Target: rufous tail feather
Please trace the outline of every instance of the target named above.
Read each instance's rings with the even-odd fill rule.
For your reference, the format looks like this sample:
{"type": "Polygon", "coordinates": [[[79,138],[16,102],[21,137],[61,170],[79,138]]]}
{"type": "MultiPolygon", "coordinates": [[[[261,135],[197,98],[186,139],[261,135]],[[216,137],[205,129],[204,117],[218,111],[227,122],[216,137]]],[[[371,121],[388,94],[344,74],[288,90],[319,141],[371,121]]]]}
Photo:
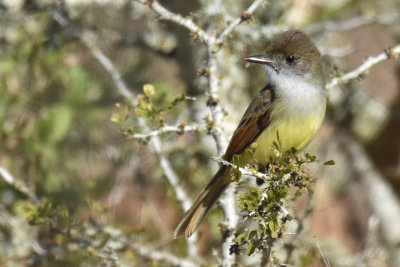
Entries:
{"type": "Polygon", "coordinates": [[[189,237],[195,232],[213,205],[231,182],[231,179],[229,174],[229,170],[226,166],[222,166],[216,174],[198,196],[191,208],[188,210],[176,228],[174,234],[174,238],[178,238],[182,236],[189,237]]]}

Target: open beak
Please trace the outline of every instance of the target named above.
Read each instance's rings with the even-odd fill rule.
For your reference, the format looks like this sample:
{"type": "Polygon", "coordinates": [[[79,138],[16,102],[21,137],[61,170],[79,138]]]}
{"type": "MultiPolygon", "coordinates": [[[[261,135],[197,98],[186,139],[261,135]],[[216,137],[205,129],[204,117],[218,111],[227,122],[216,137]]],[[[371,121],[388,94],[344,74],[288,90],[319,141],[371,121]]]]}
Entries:
{"type": "Polygon", "coordinates": [[[274,61],[268,58],[264,55],[256,55],[254,56],[250,56],[245,58],[245,61],[250,63],[265,64],[270,65],[274,63],[274,61]]]}

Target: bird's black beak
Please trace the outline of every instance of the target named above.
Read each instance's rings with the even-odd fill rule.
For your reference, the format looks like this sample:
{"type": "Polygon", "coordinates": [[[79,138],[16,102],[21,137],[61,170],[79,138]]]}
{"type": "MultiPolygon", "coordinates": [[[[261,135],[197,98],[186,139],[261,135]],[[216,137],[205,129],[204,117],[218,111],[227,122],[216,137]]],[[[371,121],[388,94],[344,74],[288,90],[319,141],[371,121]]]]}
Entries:
{"type": "Polygon", "coordinates": [[[274,63],[274,61],[268,58],[264,55],[253,55],[255,56],[250,56],[245,58],[245,61],[250,63],[265,64],[270,65],[274,63]]]}

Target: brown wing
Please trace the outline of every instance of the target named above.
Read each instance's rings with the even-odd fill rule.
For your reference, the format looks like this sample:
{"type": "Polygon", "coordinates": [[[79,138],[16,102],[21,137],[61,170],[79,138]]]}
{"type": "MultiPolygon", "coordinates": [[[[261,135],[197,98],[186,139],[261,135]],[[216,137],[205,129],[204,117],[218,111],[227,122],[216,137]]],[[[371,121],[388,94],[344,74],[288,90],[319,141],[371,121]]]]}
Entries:
{"type": "Polygon", "coordinates": [[[223,158],[228,161],[232,160],[233,155],[242,153],[248,146],[252,144],[255,140],[263,131],[270,123],[271,105],[274,99],[274,95],[273,86],[268,85],[263,89],[259,93],[249,106],[242,118],[240,123],[233,135],[223,158]]]}

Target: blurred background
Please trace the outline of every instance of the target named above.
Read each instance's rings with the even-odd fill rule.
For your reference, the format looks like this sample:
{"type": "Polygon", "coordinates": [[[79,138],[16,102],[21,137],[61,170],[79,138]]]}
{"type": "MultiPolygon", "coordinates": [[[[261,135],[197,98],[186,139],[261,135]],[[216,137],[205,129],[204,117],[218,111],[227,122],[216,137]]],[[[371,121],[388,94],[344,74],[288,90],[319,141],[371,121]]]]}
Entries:
{"type": "MultiPolygon", "coordinates": [[[[103,264],[134,266],[173,266],[170,260],[151,258],[142,248],[159,249],[180,257],[186,257],[187,244],[184,239],[171,241],[173,230],[183,214],[182,206],[160,166],[160,156],[146,139],[133,138],[133,133],[147,133],[164,125],[203,125],[209,109],[206,105],[207,77],[203,75],[207,62],[206,47],[195,36],[179,25],[160,19],[148,6],[138,2],[125,0],[110,1],[82,0],[0,0],[0,266],[89,266],[103,264]],[[130,103],[141,95],[153,111],[136,109],[130,103]],[[111,75],[114,71],[120,75],[131,95],[121,90],[111,75]],[[139,115],[145,117],[150,129],[139,126],[139,115]],[[147,83],[152,89],[143,96],[143,88],[147,83]],[[102,55],[114,65],[108,70],[102,55]]],[[[305,231],[296,247],[297,255],[292,266],[325,266],[317,247],[321,246],[332,266],[399,266],[400,262],[400,100],[399,96],[400,59],[389,59],[372,68],[368,73],[346,84],[329,89],[329,104],[327,117],[318,136],[306,150],[318,156],[321,162],[335,160],[335,166],[310,165],[311,172],[317,178],[311,212],[304,222],[305,231]]],[[[262,53],[273,35],[289,28],[298,28],[312,35],[323,57],[327,82],[359,66],[370,56],[375,56],[400,43],[400,2],[396,0],[375,1],[371,0],[270,0],[261,4],[250,19],[241,24],[230,34],[217,54],[220,104],[226,112],[223,126],[229,137],[251,99],[266,83],[262,68],[244,66],[243,57],[262,53]]],[[[169,160],[183,188],[192,200],[214,173],[218,165],[209,158],[217,155],[215,141],[206,131],[160,134],[162,154],[169,160]]],[[[244,0],[200,0],[196,1],[160,0],[160,4],[172,11],[192,19],[207,32],[220,32],[254,1],[244,0]]],[[[220,209],[214,209],[201,228],[196,247],[200,259],[191,259],[201,265],[216,265],[221,236],[217,226],[221,216],[220,209]]],[[[303,211],[307,205],[307,197],[302,197],[294,206],[294,210],[303,211]]],[[[242,259],[242,266],[254,264],[255,258],[242,259]]]]}

